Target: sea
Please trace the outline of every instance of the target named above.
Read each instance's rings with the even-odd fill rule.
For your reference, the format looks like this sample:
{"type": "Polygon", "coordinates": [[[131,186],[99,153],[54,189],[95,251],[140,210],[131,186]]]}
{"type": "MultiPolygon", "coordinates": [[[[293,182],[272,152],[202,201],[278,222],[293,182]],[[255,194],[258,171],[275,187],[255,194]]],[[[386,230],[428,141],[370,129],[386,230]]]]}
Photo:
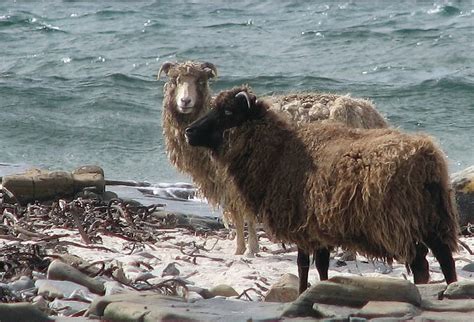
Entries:
{"type": "Polygon", "coordinates": [[[212,62],[218,67],[219,76],[210,84],[214,93],[244,83],[249,84],[258,95],[307,91],[332,92],[370,99],[393,126],[409,132],[424,132],[434,136],[447,155],[451,172],[456,172],[474,164],[474,4],[473,0],[445,1],[386,0],[320,1],[283,0],[237,1],[210,0],[104,1],[47,0],[41,1],[3,0],[0,6],[0,176],[36,167],[54,170],[71,170],[82,165],[96,164],[104,168],[106,179],[145,181],[150,184],[147,196],[132,187],[119,191],[148,203],[165,201],[172,208],[203,215],[216,214],[200,199],[185,200],[172,197],[189,188],[190,178],[173,168],[166,155],[161,123],[164,79],[157,79],[157,72],[163,62],[193,60],[212,62]]]}

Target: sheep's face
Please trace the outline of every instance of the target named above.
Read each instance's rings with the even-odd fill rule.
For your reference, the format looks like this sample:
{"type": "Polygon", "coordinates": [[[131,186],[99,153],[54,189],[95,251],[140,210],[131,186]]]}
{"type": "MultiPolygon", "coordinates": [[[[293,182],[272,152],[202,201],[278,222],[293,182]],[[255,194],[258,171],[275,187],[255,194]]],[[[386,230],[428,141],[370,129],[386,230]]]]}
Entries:
{"type": "Polygon", "coordinates": [[[162,65],[159,75],[163,72],[169,77],[169,80],[167,86],[171,86],[173,98],[175,103],[173,106],[179,114],[189,114],[200,111],[195,110],[206,107],[202,103],[203,95],[208,93],[208,80],[216,76],[217,72],[216,67],[210,63],[185,62],[180,64],[167,62],[162,65]]]}
{"type": "Polygon", "coordinates": [[[237,127],[241,125],[248,120],[257,118],[261,114],[259,108],[255,107],[257,101],[254,95],[249,92],[247,87],[233,89],[220,93],[216,98],[214,102],[214,107],[206,114],[191,124],[185,131],[187,142],[192,146],[199,146],[209,148],[216,151],[222,144],[225,130],[237,127]]]}

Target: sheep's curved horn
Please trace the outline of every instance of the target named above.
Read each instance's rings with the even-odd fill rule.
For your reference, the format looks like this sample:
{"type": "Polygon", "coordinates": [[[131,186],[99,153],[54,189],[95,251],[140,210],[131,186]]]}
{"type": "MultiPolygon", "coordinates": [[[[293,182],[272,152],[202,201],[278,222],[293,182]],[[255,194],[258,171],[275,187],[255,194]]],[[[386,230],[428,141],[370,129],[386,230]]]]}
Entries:
{"type": "Polygon", "coordinates": [[[169,70],[177,64],[172,62],[166,61],[168,62],[164,62],[160,68],[157,77],[157,79],[160,79],[162,71],[163,72],[167,75],[168,75],[169,70]]]}
{"type": "Polygon", "coordinates": [[[251,106],[251,101],[249,96],[247,92],[243,91],[239,92],[239,93],[235,95],[235,98],[241,97],[245,97],[247,104],[247,105],[250,110],[251,106]]]}
{"type": "Polygon", "coordinates": [[[207,62],[203,62],[201,65],[201,68],[206,69],[204,68],[210,69],[211,73],[211,77],[216,77],[217,75],[217,69],[215,65],[211,63],[207,62]]]}

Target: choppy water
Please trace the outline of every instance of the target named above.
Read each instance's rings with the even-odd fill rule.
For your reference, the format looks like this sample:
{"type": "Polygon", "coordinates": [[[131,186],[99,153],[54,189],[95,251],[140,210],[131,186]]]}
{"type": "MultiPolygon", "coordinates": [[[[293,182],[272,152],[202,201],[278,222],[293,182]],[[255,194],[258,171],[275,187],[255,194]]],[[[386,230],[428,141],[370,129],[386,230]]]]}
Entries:
{"type": "Polygon", "coordinates": [[[145,180],[155,183],[190,180],[177,173],[167,161],[160,124],[163,80],[156,80],[157,70],[164,61],[193,59],[213,62],[219,67],[220,77],[212,84],[215,91],[248,82],[259,94],[307,90],[328,91],[370,98],[394,125],[410,131],[425,131],[436,137],[449,157],[451,172],[474,164],[474,6],[472,1],[349,1],[176,1],[72,1],[0,1],[0,163],[11,165],[32,165],[69,170],[84,164],[97,164],[104,167],[107,178],[145,180]]]}

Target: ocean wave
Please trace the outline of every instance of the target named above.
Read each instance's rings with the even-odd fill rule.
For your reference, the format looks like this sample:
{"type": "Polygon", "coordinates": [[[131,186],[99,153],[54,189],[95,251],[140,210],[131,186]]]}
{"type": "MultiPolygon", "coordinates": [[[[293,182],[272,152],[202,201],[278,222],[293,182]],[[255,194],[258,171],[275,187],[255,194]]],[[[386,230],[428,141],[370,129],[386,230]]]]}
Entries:
{"type": "Polygon", "coordinates": [[[107,74],[104,78],[109,79],[115,82],[136,83],[153,83],[156,81],[153,77],[152,79],[141,76],[136,75],[138,76],[129,75],[121,73],[110,73],[112,74],[107,74]]]}
{"type": "Polygon", "coordinates": [[[95,15],[103,17],[122,16],[126,16],[137,13],[137,11],[131,10],[109,10],[105,9],[107,10],[99,10],[93,13],[95,15]]]}
{"type": "Polygon", "coordinates": [[[425,29],[419,28],[403,28],[395,30],[392,32],[404,35],[419,35],[428,33],[432,33],[434,32],[439,33],[440,31],[440,29],[434,28],[429,28],[425,29]]]}
{"type": "Polygon", "coordinates": [[[427,13],[430,14],[437,14],[443,16],[454,16],[458,15],[462,13],[462,10],[455,6],[451,5],[434,5],[434,7],[433,8],[428,10],[427,13]]]}
{"type": "Polygon", "coordinates": [[[139,187],[138,190],[144,194],[149,196],[153,196],[165,199],[180,201],[201,201],[200,199],[196,199],[197,193],[197,189],[192,184],[186,183],[179,183],[159,183],[154,185],[150,187],[139,187]]]}
{"type": "Polygon", "coordinates": [[[227,28],[240,27],[245,27],[253,25],[253,21],[250,19],[246,22],[238,23],[225,23],[215,24],[204,26],[204,28],[215,29],[227,28]]]}

